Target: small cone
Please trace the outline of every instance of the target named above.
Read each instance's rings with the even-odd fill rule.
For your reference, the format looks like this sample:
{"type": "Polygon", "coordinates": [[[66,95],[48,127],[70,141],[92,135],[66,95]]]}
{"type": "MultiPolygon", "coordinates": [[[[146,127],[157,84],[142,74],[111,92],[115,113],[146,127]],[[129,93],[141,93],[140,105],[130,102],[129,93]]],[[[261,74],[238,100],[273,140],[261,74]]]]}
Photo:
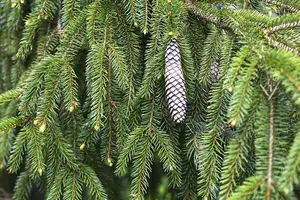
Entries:
{"type": "Polygon", "coordinates": [[[178,43],[176,39],[171,39],[168,44],[165,55],[165,71],[164,75],[165,79],[165,85],[166,97],[168,108],[174,122],[177,123],[182,123],[185,119],[187,107],[186,94],[185,81],[184,76],[181,65],[181,60],[179,47],[178,43]]]}
{"type": "Polygon", "coordinates": [[[212,74],[211,79],[211,81],[214,83],[218,82],[219,78],[219,73],[220,69],[219,62],[217,59],[213,64],[211,70],[211,76],[212,74]]]}

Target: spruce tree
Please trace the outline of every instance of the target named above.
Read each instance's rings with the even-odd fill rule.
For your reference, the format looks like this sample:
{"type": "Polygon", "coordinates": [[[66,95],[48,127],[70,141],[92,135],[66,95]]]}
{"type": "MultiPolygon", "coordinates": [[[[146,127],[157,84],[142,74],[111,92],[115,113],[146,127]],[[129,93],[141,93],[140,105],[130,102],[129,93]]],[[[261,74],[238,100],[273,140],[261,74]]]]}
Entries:
{"type": "Polygon", "coordinates": [[[31,191],[37,187],[47,200],[114,199],[210,199],[215,200],[268,199],[297,199],[296,190],[299,186],[300,174],[300,0],[155,0],[1,0],[0,7],[0,170],[17,175],[13,196],[14,200],[31,199],[31,191]],[[160,196],[161,188],[167,189],[165,196],[160,196]]]}

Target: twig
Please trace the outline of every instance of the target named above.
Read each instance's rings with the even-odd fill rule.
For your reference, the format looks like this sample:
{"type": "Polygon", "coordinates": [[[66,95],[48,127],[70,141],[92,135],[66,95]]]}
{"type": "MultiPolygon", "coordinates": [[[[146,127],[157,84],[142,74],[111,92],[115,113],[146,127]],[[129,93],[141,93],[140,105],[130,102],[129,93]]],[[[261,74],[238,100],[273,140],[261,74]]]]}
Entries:
{"type": "Polygon", "coordinates": [[[296,56],[300,56],[300,54],[298,50],[296,49],[294,49],[288,46],[273,39],[272,39],[270,35],[272,34],[271,30],[264,29],[266,30],[262,31],[264,32],[265,36],[267,39],[270,45],[277,48],[285,50],[292,53],[296,56]]]}
{"type": "Polygon", "coordinates": [[[61,26],[62,28],[61,23],[61,13],[62,15],[61,8],[61,4],[62,4],[61,0],[59,0],[58,5],[58,19],[57,24],[58,34],[61,35],[62,33],[63,32],[61,26]]]}
{"type": "Polygon", "coordinates": [[[269,3],[280,6],[283,8],[285,8],[293,12],[300,12],[300,10],[297,9],[292,7],[292,6],[287,5],[279,2],[275,0],[264,0],[268,3],[269,3]]]}
{"type": "Polygon", "coordinates": [[[267,188],[267,200],[271,200],[271,188],[273,181],[272,176],[273,158],[273,153],[274,135],[274,107],[273,102],[270,98],[269,103],[269,118],[270,116],[269,123],[269,150],[268,167],[268,171],[267,188]]]}
{"type": "Polygon", "coordinates": [[[268,99],[269,103],[269,145],[268,156],[269,154],[268,161],[268,166],[267,183],[267,187],[266,196],[267,200],[271,200],[271,189],[273,182],[272,175],[273,161],[273,157],[274,133],[274,108],[273,99],[272,99],[275,93],[278,89],[280,82],[277,83],[275,87],[274,86],[269,74],[268,71],[266,72],[267,80],[268,92],[266,88],[261,85],[260,86],[263,90],[268,99]]]}
{"type": "Polygon", "coordinates": [[[247,5],[247,1],[245,0],[244,0],[243,5],[243,9],[246,9],[247,5]]]}
{"type": "MultiPolygon", "coordinates": [[[[111,157],[111,150],[112,140],[113,130],[112,107],[112,102],[113,104],[112,97],[112,62],[110,53],[108,56],[108,118],[109,132],[108,145],[107,156],[108,162],[110,161],[111,157]]],[[[112,163],[108,163],[109,165],[112,163]]]]}

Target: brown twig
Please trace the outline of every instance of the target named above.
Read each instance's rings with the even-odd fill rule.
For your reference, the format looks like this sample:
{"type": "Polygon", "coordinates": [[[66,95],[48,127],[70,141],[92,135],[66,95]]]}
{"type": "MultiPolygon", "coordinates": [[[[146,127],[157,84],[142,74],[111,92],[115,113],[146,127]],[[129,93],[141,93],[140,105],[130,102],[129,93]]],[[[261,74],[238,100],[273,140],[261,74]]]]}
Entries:
{"type": "Polygon", "coordinates": [[[271,200],[271,193],[273,181],[272,176],[273,161],[273,157],[274,133],[274,108],[273,99],[272,99],[276,91],[278,90],[279,82],[274,86],[273,82],[272,81],[268,72],[266,72],[267,80],[267,84],[268,90],[264,87],[261,84],[260,86],[263,90],[268,99],[269,103],[269,141],[268,160],[268,166],[267,183],[267,187],[266,196],[267,200],[271,200]]]}
{"type": "Polygon", "coordinates": [[[245,0],[243,2],[243,9],[246,9],[247,5],[247,1],[245,0]]]}

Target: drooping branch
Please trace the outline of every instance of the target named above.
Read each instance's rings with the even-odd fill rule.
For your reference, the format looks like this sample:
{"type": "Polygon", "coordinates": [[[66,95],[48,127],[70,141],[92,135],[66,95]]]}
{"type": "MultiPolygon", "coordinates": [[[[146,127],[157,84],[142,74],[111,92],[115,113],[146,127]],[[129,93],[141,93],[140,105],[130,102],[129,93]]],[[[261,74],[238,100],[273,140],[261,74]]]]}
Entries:
{"type": "Polygon", "coordinates": [[[297,9],[289,5],[281,3],[281,2],[274,0],[264,0],[268,3],[270,3],[281,7],[284,8],[293,12],[300,12],[300,10],[297,9]]]}
{"type": "Polygon", "coordinates": [[[267,181],[267,185],[266,196],[267,200],[271,200],[271,194],[273,182],[272,173],[273,167],[273,163],[274,143],[274,106],[273,97],[278,88],[279,83],[275,84],[277,85],[275,87],[270,77],[270,76],[268,72],[267,73],[267,83],[268,91],[266,88],[261,85],[260,85],[268,99],[269,103],[269,140],[268,159],[268,168],[267,181]]]}
{"type": "Polygon", "coordinates": [[[277,48],[282,49],[284,50],[292,53],[296,56],[300,56],[300,52],[296,49],[290,47],[271,38],[272,29],[266,29],[262,32],[264,32],[265,36],[267,39],[270,45],[277,48]]]}
{"type": "MultiPolygon", "coordinates": [[[[186,3],[190,12],[194,14],[194,15],[207,21],[212,23],[220,28],[233,31],[233,29],[229,24],[225,23],[222,17],[213,14],[208,11],[210,11],[213,9],[210,7],[208,7],[204,9],[202,9],[194,5],[191,0],[186,0],[186,3]]],[[[214,12],[218,13],[217,11],[214,12]]],[[[204,4],[203,5],[204,7],[204,4]]]]}
{"type": "Polygon", "coordinates": [[[271,198],[271,188],[273,180],[272,181],[272,176],[273,158],[273,153],[274,135],[274,107],[272,99],[270,99],[269,102],[269,139],[269,152],[268,165],[268,169],[267,186],[267,199],[270,200],[271,198]]]}
{"type": "Polygon", "coordinates": [[[112,140],[113,130],[112,107],[112,102],[113,104],[112,97],[112,64],[111,55],[108,55],[108,120],[109,136],[108,141],[107,158],[108,163],[111,167],[112,164],[111,159],[111,150],[112,140]]]}
{"type": "Polygon", "coordinates": [[[61,5],[62,4],[61,0],[59,0],[58,5],[58,17],[57,26],[58,34],[61,35],[62,33],[61,16],[63,14],[61,12],[61,8],[62,10],[61,5]]]}

